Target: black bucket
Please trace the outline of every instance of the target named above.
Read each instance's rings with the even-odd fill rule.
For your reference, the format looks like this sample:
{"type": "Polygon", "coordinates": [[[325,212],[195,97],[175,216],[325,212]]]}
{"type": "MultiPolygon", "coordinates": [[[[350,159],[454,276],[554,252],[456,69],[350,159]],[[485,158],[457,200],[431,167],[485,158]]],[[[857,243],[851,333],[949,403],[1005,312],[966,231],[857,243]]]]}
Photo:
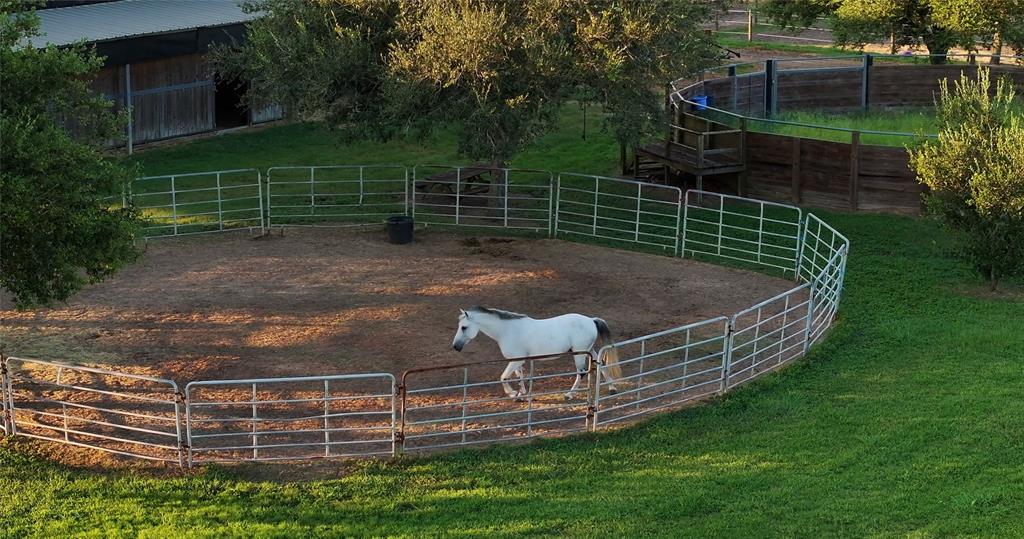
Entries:
{"type": "Polygon", "coordinates": [[[412,218],[408,216],[393,216],[386,219],[389,242],[395,244],[405,244],[413,242],[414,223],[412,218]]]}

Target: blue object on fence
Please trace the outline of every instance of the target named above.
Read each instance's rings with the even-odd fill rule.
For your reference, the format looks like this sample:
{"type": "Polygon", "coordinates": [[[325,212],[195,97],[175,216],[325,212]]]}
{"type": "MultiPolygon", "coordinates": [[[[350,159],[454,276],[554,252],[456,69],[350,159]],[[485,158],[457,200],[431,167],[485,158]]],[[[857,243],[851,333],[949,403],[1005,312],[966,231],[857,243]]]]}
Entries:
{"type": "Polygon", "coordinates": [[[691,98],[691,100],[694,104],[694,110],[700,111],[706,109],[707,107],[708,96],[704,95],[696,95],[691,98]]]}

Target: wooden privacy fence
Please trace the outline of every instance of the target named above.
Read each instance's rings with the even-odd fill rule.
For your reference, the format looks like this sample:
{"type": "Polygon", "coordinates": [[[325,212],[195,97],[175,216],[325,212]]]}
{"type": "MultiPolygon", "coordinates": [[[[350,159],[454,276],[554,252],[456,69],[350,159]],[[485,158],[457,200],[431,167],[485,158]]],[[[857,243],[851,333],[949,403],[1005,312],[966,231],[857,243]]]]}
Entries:
{"type": "MultiPolygon", "coordinates": [[[[506,397],[498,377],[505,360],[417,368],[397,377],[390,373],[345,373],[332,375],[189,382],[182,391],[174,380],[49,361],[0,356],[0,427],[5,435],[18,435],[187,467],[206,462],[270,461],[395,455],[482,444],[518,441],[625,424],[663,410],[724,393],[803,356],[834,322],[843,288],[849,240],[822,220],[793,206],[700,191],[685,192],[600,177],[564,174],[529,187],[542,194],[572,189],[582,208],[564,217],[554,206],[540,223],[553,223],[546,235],[579,225],[581,232],[563,237],[593,242],[595,237],[627,247],[659,250],[667,254],[770,270],[795,277],[795,288],[728,316],[721,316],[614,343],[588,356],[586,369],[577,370],[571,353],[524,359],[522,396],[506,397]],[[586,377],[585,389],[571,401],[563,396],[578,374],[586,377]],[[618,353],[622,375],[614,379],[604,367],[612,349],[618,353]]],[[[382,188],[391,193],[404,173],[391,171],[382,188]]],[[[341,196],[359,199],[351,179],[340,180],[349,186],[341,196]]],[[[478,227],[480,215],[469,221],[444,225],[478,227]]],[[[520,231],[520,220],[508,219],[507,230],[520,231]]],[[[342,225],[359,212],[347,205],[342,225]]],[[[503,216],[486,223],[505,231],[503,216]]],[[[344,172],[366,179],[356,168],[344,172]]],[[[541,206],[551,201],[531,196],[541,206]]],[[[325,193],[314,191],[311,204],[325,193]]],[[[308,185],[318,186],[315,171],[308,185]]],[[[287,196],[309,197],[285,190],[287,196]]]]}
{"type": "MultiPolygon", "coordinates": [[[[678,124],[690,130],[722,133],[740,130],[740,135],[720,143],[693,147],[699,163],[704,155],[731,149],[741,158],[743,170],[735,175],[735,189],[743,196],[844,211],[920,213],[922,188],[910,167],[905,147],[923,136],[917,133],[858,130],[778,120],[780,114],[792,111],[818,111],[833,114],[933,105],[942,80],[956,79],[963,73],[974,78],[980,66],[972,64],[923,65],[910,58],[875,55],[773,60],[758,63],[739,64],[703,71],[697,81],[676,81],[669,86],[669,104],[673,117],[667,129],[669,141],[678,138],[678,124]],[[785,131],[795,129],[814,134],[810,136],[788,135],[785,131]]],[[[1019,91],[1024,90],[1024,68],[1013,65],[989,65],[993,77],[1007,77],[1019,91]]]]}

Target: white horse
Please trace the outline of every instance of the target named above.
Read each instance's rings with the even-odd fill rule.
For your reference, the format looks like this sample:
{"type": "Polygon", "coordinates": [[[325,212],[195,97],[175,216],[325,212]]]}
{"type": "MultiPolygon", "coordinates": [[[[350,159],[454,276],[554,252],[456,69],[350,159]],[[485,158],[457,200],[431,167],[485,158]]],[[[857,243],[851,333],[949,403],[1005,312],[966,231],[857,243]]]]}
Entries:
{"type": "MultiPolygon", "coordinates": [[[[592,318],[578,314],[567,314],[551,318],[538,320],[525,315],[496,309],[477,307],[460,311],[459,324],[452,346],[457,351],[461,351],[466,344],[481,332],[497,342],[504,358],[511,360],[500,378],[505,392],[510,397],[519,398],[527,394],[523,369],[524,362],[515,358],[573,353],[577,372],[574,383],[564,398],[572,399],[588,369],[586,352],[594,352],[594,345],[599,335],[606,344],[612,344],[611,332],[607,323],[599,318],[592,318]],[[520,388],[514,391],[508,381],[514,376],[518,376],[520,388]]],[[[606,364],[600,365],[602,378],[608,380],[610,393],[617,393],[613,382],[621,376],[616,348],[612,348],[600,359],[606,364]]]]}

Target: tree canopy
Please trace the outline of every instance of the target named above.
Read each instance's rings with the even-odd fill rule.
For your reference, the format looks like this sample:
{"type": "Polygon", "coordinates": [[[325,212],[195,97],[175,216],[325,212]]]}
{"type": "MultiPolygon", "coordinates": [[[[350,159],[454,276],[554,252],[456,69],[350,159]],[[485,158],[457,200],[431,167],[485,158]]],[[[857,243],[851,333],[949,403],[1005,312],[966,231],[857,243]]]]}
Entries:
{"type": "Polygon", "coordinates": [[[999,80],[993,94],[988,69],[980,68],[976,80],[963,74],[951,90],[943,79],[937,108],[937,117],[940,128],[938,141],[924,141],[917,147],[910,149],[910,162],[920,181],[930,189],[926,199],[930,212],[942,220],[959,241],[961,253],[989,280],[993,290],[1001,277],[1024,274],[1024,115],[1015,99],[1013,87],[1006,79],[999,80]]]}
{"type": "Polygon", "coordinates": [[[892,40],[893,48],[924,45],[932,55],[947,54],[951,47],[958,46],[975,51],[977,41],[1005,43],[1019,50],[1024,43],[1024,0],[768,0],[761,7],[767,17],[780,25],[794,27],[808,27],[819,17],[828,18],[836,44],[860,47],[868,43],[892,40]]]}
{"type": "Polygon", "coordinates": [[[111,111],[111,103],[89,89],[89,79],[101,65],[101,60],[83,47],[61,49],[51,46],[36,49],[23,40],[38,33],[38,17],[19,0],[1,0],[0,5],[0,99],[0,223],[0,285],[11,294],[20,308],[65,300],[84,285],[102,279],[135,257],[134,238],[135,217],[130,209],[114,208],[103,199],[119,192],[130,176],[129,171],[101,154],[102,144],[121,135],[122,118],[111,111]],[[74,125],[75,137],[70,136],[67,125],[74,125]]]}
{"type": "Polygon", "coordinates": [[[423,135],[441,126],[456,126],[460,152],[473,159],[504,162],[551,126],[561,106],[582,88],[608,111],[607,125],[623,145],[631,145],[661,119],[659,89],[663,83],[715,62],[714,46],[699,26],[710,14],[707,4],[694,0],[670,0],[649,3],[624,0],[524,0],[517,2],[492,2],[485,0],[329,0],[313,3],[291,0],[259,0],[246,6],[265,15],[250,24],[247,42],[239,48],[223,47],[214,53],[214,65],[223,73],[249,83],[248,100],[281,102],[292,116],[322,119],[345,136],[423,135]]]}

